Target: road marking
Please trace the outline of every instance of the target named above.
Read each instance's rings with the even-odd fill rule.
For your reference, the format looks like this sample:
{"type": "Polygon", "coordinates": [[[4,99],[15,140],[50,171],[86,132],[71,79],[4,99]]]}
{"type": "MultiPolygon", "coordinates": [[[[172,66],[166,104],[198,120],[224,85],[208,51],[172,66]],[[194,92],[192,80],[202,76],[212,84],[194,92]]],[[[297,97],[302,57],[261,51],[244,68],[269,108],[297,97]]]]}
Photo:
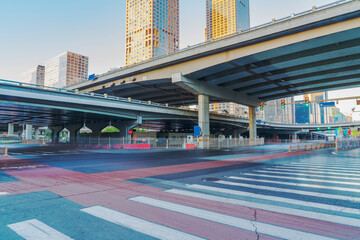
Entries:
{"type": "MultiPolygon", "coordinates": [[[[288,203],[303,206],[322,209],[334,211],[339,212],[344,212],[352,214],[355,214],[355,212],[359,212],[360,210],[351,208],[342,207],[331,205],[324,204],[305,201],[299,200],[283,197],[279,197],[275,196],[258,194],[254,193],[241,191],[237,190],[224,189],[220,188],[209,187],[205,186],[208,190],[220,192],[225,193],[229,193],[234,195],[250,197],[256,198],[273,201],[284,203],[288,203]],[[212,190],[210,189],[213,188],[212,190]]],[[[242,186],[242,184],[240,183],[236,183],[225,181],[219,181],[215,182],[223,185],[242,186]]],[[[356,226],[360,227],[360,220],[359,223],[356,223],[356,226]]],[[[199,188],[204,189],[205,185],[199,188]]],[[[194,185],[197,186],[202,186],[200,185],[194,185]]],[[[200,187],[195,187],[198,188],[200,187]]]]}
{"type": "MultiPolygon", "coordinates": [[[[354,178],[334,176],[321,175],[317,174],[301,173],[293,173],[285,172],[287,173],[277,171],[273,171],[258,170],[254,170],[254,172],[267,173],[272,173],[284,175],[289,175],[304,176],[317,177],[328,178],[335,179],[352,180],[360,180],[360,178],[354,178]]],[[[270,168],[266,169],[268,170],[270,168]]]]}
{"type": "Polygon", "coordinates": [[[153,237],[161,239],[178,240],[189,239],[198,240],[202,240],[204,239],[187,233],[185,233],[177,230],[158,224],[129,215],[113,210],[100,206],[88,207],[90,208],[81,209],[81,211],[85,212],[94,216],[108,221],[131,229],[153,237]]]}
{"type": "Polygon", "coordinates": [[[307,170],[297,169],[285,167],[278,167],[276,168],[264,168],[267,169],[271,169],[284,171],[301,172],[318,173],[323,174],[336,175],[345,176],[343,175],[350,176],[359,177],[360,175],[358,174],[353,174],[341,173],[337,173],[325,171],[319,171],[315,169],[311,170],[307,170]]]}
{"type": "MultiPolygon", "coordinates": [[[[308,218],[340,224],[353,226],[354,219],[340,216],[338,216],[322,213],[313,212],[309,211],[277,206],[268,204],[259,203],[248,201],[230,198],[217,196],[208,194],[194,192],[190,191],[175,189],[167,190],[165,192],[192,197],[219,202],[227,204],[237,205],[252,208],[260,209],[268,211],[291,215],[308,218]]],[[[360,224],[355,225],[360,227],[360,224]]]]}
{"type": "Polygon", "coordinates": [[[323,167],[340,168],[338,167],[345,169],[359,168],[360,166],[359,164],[356,164],[346,163],[346,166],[344,166],[344,163],[334,164],[336,163],[330,164],[322,164],[304,163],[292,163],[290,164],[284,164],[284,166],[294,166],[292,165],[301,166],[310,166],[319,167],[323,167]]]}
{"type": "Polygon", "coordinates": [[[27,240],[71,240],[73,239],[69,237],[56,230],[36,219],[32,219],[32,220],[25,221],[7,225],[10,228],[23,238],[27,240]]]}
{"type": "Polygon", "coordinates": [[[286,179],[300,181],[305,181],[314,182],[325,183],[340,184],[345,185],[360,186],[360,183],[353,183],[340,181],[326,180],[315,179],[305,178],[301,178],[295,177],[297,178],[292,177],[282,176],[277,176],[269,174],[258,174],[246,173],[241,174],[243,175],[260,177],[264,177],[280,179],[286,179]]]}
{"type": "MultiPolygon", "coordinates": [[[[360,198],[358,197],[352,197],[340,195],[336,195],[323,193],[307,191],[290,189],[284,188],[280,188],[265,186],[256,185],[258,189],[274,191],[279,192],[283,192],[292,193],[311,196],[318,197],[328,198],[356,202],[360,202],[360,198]]],[[[294,183],[288,182],[283,182],[267,180],[258,179],[254,179],[237,177],[229,177],[227,178],[238,180],[252,181],[256,182],[271,183],[286,185],[298,187],[299,186],[304,186],[301,184],[294,183]]],[[[309,185],[307,183],[305,187],[320,188],[322,188],[322,186],[316,185],[309,185]]],[[[326,187],[325,189],[329,189],[334,190],[334,189],[330,187],[326,187]]],[[[246,184],[247,186],[251,186],[252,185],[250,184],[246,184]]],[[[351,192],[351,189],[346,189],[350,192],[351,192]]]]}
{"type": "Polygon", "coordinates": [[[210,211],[196,208],[174,203],[156,199],[142,196],[131,198],[129,200],[172,211],[195,217],[219,223],[231,226],[250,231],[273,236],[280,238],[287,239],[334,239],[332,238],[326,237],[315,234],[300,231],[269,224],[244,219],[210,211]]]}
{"type": "Polygon", "coordinates": [[[286,168],[303,169],[311,169],[327,171],[332,172],[337,172],[346,173],[344,174],[349,173],[357,173],[359,177],[360,175],[360,171],[341,170],[331,169],[327,169],[323,167],[319,168],[320,167],[306,167],[287,165],[283,165],[287,167],[286,168]]]}
{"type": "Polygon", "coordinates": [[[7,192],[0,192],[0,196],[9,195],[9,193],[7,192]]]}

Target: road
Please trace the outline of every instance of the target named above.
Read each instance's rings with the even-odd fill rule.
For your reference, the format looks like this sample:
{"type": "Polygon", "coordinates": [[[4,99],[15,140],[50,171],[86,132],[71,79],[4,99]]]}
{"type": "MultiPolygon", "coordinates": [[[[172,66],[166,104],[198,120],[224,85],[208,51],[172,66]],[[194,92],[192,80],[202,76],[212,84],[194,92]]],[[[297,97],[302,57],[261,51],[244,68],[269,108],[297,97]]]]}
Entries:
{"type": "Polygon", "coordinates": [[[57,149],[20,147],[10,149],[11,158],[0,158],[0,239],[52,239],[194,239],[356,239],[360,239],[360,153],[358,149],[334,154],[330,148],[311,152],[297,152],[287,153],[287,145],[268,145],[260,147],[225,150],[206,150],[182,151],[178,150],[136,151],[57,149]]]}

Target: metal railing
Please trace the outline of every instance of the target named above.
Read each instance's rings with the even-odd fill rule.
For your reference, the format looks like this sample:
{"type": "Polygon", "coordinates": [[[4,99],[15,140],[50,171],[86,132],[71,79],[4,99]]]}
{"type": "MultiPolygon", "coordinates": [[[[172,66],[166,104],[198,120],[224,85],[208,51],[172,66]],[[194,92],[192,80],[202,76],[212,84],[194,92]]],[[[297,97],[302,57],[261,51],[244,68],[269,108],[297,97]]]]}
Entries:
{"type": "Polygon", "coordinates": [[[336,151],[344,151],[353,149],[360,148],[360,139],[358,138],[343,138],[339,139],[336,139],[336,151]]]}

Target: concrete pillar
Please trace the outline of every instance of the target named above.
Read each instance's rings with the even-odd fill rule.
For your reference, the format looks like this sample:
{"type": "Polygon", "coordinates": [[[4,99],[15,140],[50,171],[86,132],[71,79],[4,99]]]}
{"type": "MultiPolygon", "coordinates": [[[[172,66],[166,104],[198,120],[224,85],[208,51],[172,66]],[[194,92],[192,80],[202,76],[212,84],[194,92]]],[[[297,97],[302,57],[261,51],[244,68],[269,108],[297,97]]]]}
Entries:
{"type": "Polygon", "coordinates": [[[250,145],[255,145],[256,143],[257,134],[256,117],[256,108],[254,107],[249,107],[249,135],[250,145]]]}
{"type": "Polygon", "coordinates": [[[201,129],[201,133],[202,137],[209,137],[210,135],[210,126],[209,107],[209,96],[205,95],[198,95],[198,123],[201,129]]]}
{"type": "Polygon", "coordinates": [[[69,125],[64,127],[70,132],[70,142],[74,144],[77,143],[78,134],[79,130],[84,126],[81,124],[77,124],[73,125],[69,125]]]}
{"type": "Polygon", "coordinates": [[[8,135],[14,135],[14,124],[13,123],[9,123],[8,126],[8,135]]]}
{"type": "Polygon", "coordinates": [[[40,133],[40,129],[38,127],[36,128],[35,129],[35,139],[37,139],[38,141],[40,133]]]}
{"type": "Polygon", "coordinates": [[[61,131],[65,128],[63,127],[52,127],[50,128],[52,132],[51,135],[52,143],[58,143],[59,141],[59,135],[60,131],[61,131]]]}
{"type": "Polygon", "coordinates": [[[26,124],[25,133],[25,139],[28,140],[32,140],[33,128],[32,130],[33,126],[29,124],[26,124]]]}

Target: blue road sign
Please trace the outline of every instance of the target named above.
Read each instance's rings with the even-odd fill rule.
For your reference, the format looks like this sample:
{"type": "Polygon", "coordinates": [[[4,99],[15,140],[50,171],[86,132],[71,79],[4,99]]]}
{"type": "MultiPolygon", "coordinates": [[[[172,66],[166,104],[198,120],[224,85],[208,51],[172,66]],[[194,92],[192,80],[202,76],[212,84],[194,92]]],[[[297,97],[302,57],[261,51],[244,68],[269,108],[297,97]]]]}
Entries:
{"type": "Polygon", "coordinates": [[[326,102],[318,104],[321,106],[319,107],[335,107],[335,102],[326,102]]]}
{"type": "Polygon", "coordinates": [[[201,136],[201,127],[199,126],[195,126],[194,129],[194,136],[201,136]]]}
{"type": "Polygon", "coordinates": [[[95,74],[93,74],[89,76],[89,81],[95,79],[95,74]]]}

